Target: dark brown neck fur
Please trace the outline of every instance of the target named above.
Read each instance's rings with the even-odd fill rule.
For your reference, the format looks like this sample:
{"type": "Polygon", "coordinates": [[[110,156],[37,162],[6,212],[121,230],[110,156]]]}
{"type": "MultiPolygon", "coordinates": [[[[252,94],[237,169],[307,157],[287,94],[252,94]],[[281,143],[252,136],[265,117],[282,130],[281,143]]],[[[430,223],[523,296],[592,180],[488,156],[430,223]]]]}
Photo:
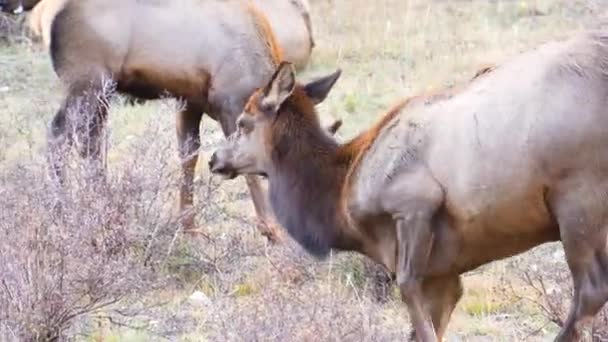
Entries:
{"type": "Polygon", "coordinates": [[[272,132],[277,132],[272,138],[272,147],[273,169],[269,173],[269,186],[271,202],[277,219],[300,244],[310,253],[317,256],[326,256],[331,249],[348,250],[360,250],[360,241],[351,233],[343,214],[339,206],[342,186],[350,165],[335,158],[336,154],[340,147],[338,143],[324,131],[317,118],[312,105],[306,97],[298,93],[302,90],[297,88],[295,93],[282,107],[279,115],[273,124],[272,132]]]}

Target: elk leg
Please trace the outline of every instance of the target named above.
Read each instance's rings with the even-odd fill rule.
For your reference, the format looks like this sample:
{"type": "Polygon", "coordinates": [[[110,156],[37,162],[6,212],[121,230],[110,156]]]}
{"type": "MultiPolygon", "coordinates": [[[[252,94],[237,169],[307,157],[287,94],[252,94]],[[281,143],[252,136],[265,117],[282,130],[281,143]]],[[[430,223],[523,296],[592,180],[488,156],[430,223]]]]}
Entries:
{"type": "Polygon", "coordinates": [[[203,113],[200,109],[188,103],[186,108],[177,114],[176,123],[176,127],[178,143],[179,155],[181,161],[182,177],[179,198],[179,209],[181,218],[181,223],[184,231],[192,231],[194,227],[194,218],[195,214],[192,209],[193,205],[193,189],[195,169],[198,161],[200,145],[200,125],[203,113]]]}
{"type": "Polygon", "coordinates": [[[278,242],[280,239],[280,232],[274,221],[269,209],[270,207],[264,191],[261,186],[259,177],[250,175],[245,176],[247,185],[249,189],[256,214],[260,222],[258,224],[258,229],[262,235],[272,242],[278,242]]]}
{"type": "Polygon", "coordinates": [[[564,242],[564,246],[566,253],[568,264],[571,271],[573,282],[573,299],[568,316],[556,340],[557,341],[575,341],[579,340],[579,330],[581,323],[594,317],[599,311],[608,299],[608,257],[605,246],[602,251],[600,248],[594,248],[588,245],[583,247],[579,244],[575,251],[573,244],[564,242]],[[579,258],[576,254],[586,254],[584,258],[579,258]],[[588,253],[581,253],[585,248],[589,248],[588,253]]]}
{"type": "Polygon", "coordinates": [[[50,124],[48,135],[48,163],[51,170],[51,176],[62,186],[65,179],[64,168],[65,156],[72,142],[71,135],[68,128],[67,117],[67,107],[70,100],[66,99],[59,110],[58,110],[50,124]]]}
{"type": "Polygon", "coordinates": [[[444,334],[450,318],[456,305],[462,296],[463,292],[462,282],[459,275],[451,275],[449,276],[428,278],[424,281],[423,288],[424,295],[429,305],[431,316],[437,337],[438,342],[442,340],[444,334]]]}
{"type": "Polygon", "coordinates": [[[579,183],[576,190],[556,195],[551,208],[558,222],[560,234],[566,257],[573,278],[573,298],[569,313],[558,336],[555,341],[574,341],[579,339],[579,326],[588,319],[593,318],[608,300],[608,223],[605,218],[606,204],[599,196],[595,198],[594,193],[606,189],[599,186],[591,186],[587,189],[579,183]]]}
{"type": "Polygon", "coordinates": [[[432,224],[433,217],[443,201],[444,196],[441,188],[430,174],[424,169],[406,171],[392,178],[382,195],[380,201],[385,211],[391,213],[396,223],[397,246],[396,265],[396,278],[403,300],[407,305],[417,339],[423,341],[436,341],[437,337],[433,325],[428,300],[424,294],[423,284],[425,279],[432,275],[432,270],[428,269],[435,238],[435,234],[432,224]]]}
{"type": "Polygon", "coordinates": [[[428,304],[423,291],[424,272],[428,262],[433,243],[433,234],[430,224],[430,217],[422,214],[410,214],[401,219],[397,223],[397,237],[398,241],[397,262],[397,283],[401,291],[402,299],[406,304],[411,318],[417,340],[424,341],[436,341],[437,339],[430,314],[427,309],[428,304]]]}
{"type": "Polygon", "coordinates": [[[65,180],[65,160],[72,143],[71,130],[68,125],[67,108],[70,102],[71,93],[64,101],[52,120],[47,135],[47,163],[50,170],[49,175],[51,179],[51,183],[55,188],[55,192],[53,208],[54,217],[58,218],[63,217],[62,213],[63,207],[61,198],[63,197],[63,188],[65,180]]]}
{"type": "Polygon", "coordinates": [[[93,172],[92,175],[96,178],[103,178],[105,175],[105,166],[103,162],[103,144],[104,140],[103,133],[107,116],[108,105],[107,96],[109,95],[101,82],[92,84],[85,90],[74,108],[82,110],[81,114],[73,118],[78,145],[79,154],[87,163],[93,172]]]}
{"type": "Polygon", "coordinates": [[[66,98],[50,124],[48,139],[49,161],[52,174],[61,185],[64,181],[64,166],[65,158],[68,149],[77,137],[80,155],[89,162],[89,166],[93,166],[97,175],[103,175],[100,159],[103,129],[107,114],[107,99],[101,82],[91,81],[83,81],[73,83],[66,98]]]}

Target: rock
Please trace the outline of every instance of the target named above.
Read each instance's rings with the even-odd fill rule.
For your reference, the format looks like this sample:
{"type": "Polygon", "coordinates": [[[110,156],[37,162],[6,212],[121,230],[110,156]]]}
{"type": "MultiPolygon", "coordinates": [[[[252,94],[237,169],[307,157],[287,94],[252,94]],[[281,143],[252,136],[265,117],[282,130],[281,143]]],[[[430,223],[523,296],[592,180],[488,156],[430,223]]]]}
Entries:
{"type": "Polygon", "coordinates": [[[211,301],[207,295],[200,291],[196,291],[192,293],[188,299],[188,300],[191,304],[198,305],[206,306],[211,304],[211,301]]]}

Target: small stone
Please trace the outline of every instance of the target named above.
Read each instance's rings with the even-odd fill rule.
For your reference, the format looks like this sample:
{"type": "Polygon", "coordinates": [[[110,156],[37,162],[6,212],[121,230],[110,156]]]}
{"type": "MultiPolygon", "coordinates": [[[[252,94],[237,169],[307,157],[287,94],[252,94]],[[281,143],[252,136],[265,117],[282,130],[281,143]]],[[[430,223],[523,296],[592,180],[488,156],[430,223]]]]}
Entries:
{"type": "Polygon", "coordinates": [[[189,300],[190,303],[198,305],[209,305],[211,304],[211,300],[209,299],[207,295],[200,291],[195,291],[190,295],[189,300]]]}

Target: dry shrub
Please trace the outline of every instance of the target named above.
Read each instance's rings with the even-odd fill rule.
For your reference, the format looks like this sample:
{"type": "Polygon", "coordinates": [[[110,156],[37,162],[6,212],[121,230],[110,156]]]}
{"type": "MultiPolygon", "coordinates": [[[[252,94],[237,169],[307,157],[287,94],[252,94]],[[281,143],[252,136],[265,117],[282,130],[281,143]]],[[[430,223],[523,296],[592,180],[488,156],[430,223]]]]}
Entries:
{"type": "Polygon", "coordinates": [[[24,15],[13,15],[0,12],[0,43],[17,43],[30,42],[30,39],[28,38],[26,26],[25,24],[26,20],[24,15]]]}
{"type": "MultiPolygon", "coordinates": [[[[526,259],[518,258],[512,263],[518,280],[523,284],[523,288],[517,289],[513,286],[508,286],[508,293],[514,297],[532,304],[537,308],[545,319],[561,328],[566,320],[572,301],[573,292],[571,275],[566,263],[562,246],[555,245],[544,246],[533,252],[538,256],[526,259]]],[[[605,306],[588,326],[584,333],[588,340],[599,341],[608,341],[608,306],[605,306]]]]}
{"type": "Polygon", "coordinates": [[[292,289],[272,289],[264,292],[253,301],[239,301],[220,310],[215,306],[209,322],[208,339],[215,341],[388,341],[403,340],[407,338],[407,327],[403,327],[402,331],[385,329],[381,308],[365,298],[355,298],[349,294],[333,293],[321,287],[311,285],[300,289],[296,292],[292,289]]]}
{"type": "Polygon", "coordinates": [[[364,276],[367,281],[365,282],[369,289],[370,294],[374,300],[380,303],[385,303],[389,301],[394,290],[394,284],[393,278],[384,267],[369,259],[363,259],[364,269],[364,276]]]}
{"type": "Polygon", "coordinates": [[[255,275],[261,279],[251,281],[246,288],[241,287],[225,295],[214,298],[213,306],[207,307],[207,317],[204,328],[207,339],[214,341],[394,341],[407,339],[409,330],[402,318],[408,314],[401,302],[378,303],[353,277],[345,276],[339,269],[358,255],[350,253],[341,253],[322,262],[310,257],[291,241],[285,245],[267,250],[266,259],[271,265],[271,273],[255,275]]]}
{"type": "Polygon", "coordinates": [[[119,314],[129,311],[121,310],[120,303],[127,298],[132,308],[139,295],[163,285],[167,279],[162,271],[175,246],[176,237],[179,231],[176,217],[171,213],[171,205],[175,203],[174,192],[178,187],[174,163],[168,163],[175,154],[171,141],[162,138],[167,136],[156,126],[147,128],[142,136],[133,140],[124,159],[111,166],[105,179],[96,177],[91,165],[72,155],[65,164],[69,176],[63,187],[59,186],[49,175],[44,157],[34,153],[31,159],[25,158],[16,164],[4,165],[0,172],[0,340],[20,341],[56,341],[71,335],[70,328],[80,319],[101,311],[119,314]]]}
{"type": "Polygon", "coordinates": [[[207,282],[213,284],[212,289],[206,285],[198,288],[208,296],[208,302],[197,304],[196,310],[201,312],[202,317],[196,336],[211,341],[392,341],[407,339],[409,327],[407,321],[407,311],[400,301],[379,302],[369,294],[369,283],[362,258],[354,253],[339,253],[324,260],[313,258],[290,238],[283,244],[260,251],[253,246],[246,246],[245,252],[248,256],[241,256],[220,272],[207,275],[207,282]]]}

